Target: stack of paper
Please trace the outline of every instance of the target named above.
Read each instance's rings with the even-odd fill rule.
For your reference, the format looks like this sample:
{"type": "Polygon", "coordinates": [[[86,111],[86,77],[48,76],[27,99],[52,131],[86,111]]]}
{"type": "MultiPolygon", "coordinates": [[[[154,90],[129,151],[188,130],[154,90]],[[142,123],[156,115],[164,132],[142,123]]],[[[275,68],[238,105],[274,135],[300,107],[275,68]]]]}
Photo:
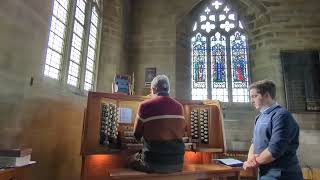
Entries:
{"type": "Polygon", "coordinates": [[[29,164],[31,159],[31,155],[32,149],[28,148],[25,148],[21,149],[0,149],[0,167],[12,167],[21,166],[29,164]]]}

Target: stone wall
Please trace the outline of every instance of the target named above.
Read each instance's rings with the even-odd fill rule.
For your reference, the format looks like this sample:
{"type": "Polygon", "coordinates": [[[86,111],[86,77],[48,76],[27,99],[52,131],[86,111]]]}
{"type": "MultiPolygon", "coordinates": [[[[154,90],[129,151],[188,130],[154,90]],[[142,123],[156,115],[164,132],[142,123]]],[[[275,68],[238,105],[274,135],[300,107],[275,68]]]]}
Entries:
{"type": "MultiPolygon", "coordinates": [[[[38,1],[34,0],[25,1],[21,0],[5,0],[0,3],[0,109],[0,148],[14,148],[24,146],[33,148],[32,159],[38,162],[33,168],[33,174],[27,179],[38,180],[63,180],[67,179],[74,180],[79,180],[81,172],[81,160],[80,151],[82,130],[83,116],[86,105],[87,97],[76,92],[63,83],[43,76],[43,72],[48,36],[48,30],[50,22],[53,0],[38,1]]],[[[126,59],[124,39],[125,10],[127,12],[128,1],[104,0],[106,12],[103,17],[108,23],[103,27],[101,53],[99,72],[99,81],[98,90],[111,92],[111,81],[115,71],[121,72],[126,70],[126,59]]]]}
{"type": "Polygon", "coordinates": [[[128,27],[129,23],[128,18],[130,11],[130,0],[104,0],[104,8],[103,23],[101,41],[100,56],[98,78],[97,87],[97,91],[110,92],[112,91],[112,84],[115,73],[124,74],[128,73],[128,65],[127,61],[128,59],[127,55],[128,47],[128,39],[127,35],[128,27]]]}
{"type": "Polygon", "coordinates": [[[86,98],[72,93],[68,88],[63,86],[59,82],[43,77],[43,70],[45,51],[47,45],[49,21],[51,13],[52,0],[38,1],[29,1],[11,0],[9,1],[1,1],[0,12],[0,78],[0,111],[1,115],[0,120],[0,146],[3,148],[14,148],[24,146],[33,148],[32,159],[38,162],[34,167],[32,175],[29,179],[80,179],[81,159],[79,155],[80,148],[83,114],[86,98]]]}
{"type": "MultiPolygon", "coordinates": [[[[280,51],[285,50],[298,50],[313,49],[320,50],[320,45],[318,42],[320,39],[320,14],[319,16],[320,5],[320,1],[312,0],[307,2],[298,0],[284,0],[276,2],[266,1],[262,4],[268,9],[262,17],[257,14],[251,16],[252,20],[249,21],[248,26],[252,29],[250,39],[250,50],[252,77],[253,81],[265,78],[273,79],[277,83],[278,89],[277,99],[280,104],[285,104],[285,97],[283,80],[280,57],[280,51]]],[[[295,113],[295,117],[299,123],[301,128],[300,143],[300,147],[299,154],[302,164],[314,167],[320,167],[319,160],[315,155],[320,153],[320,135],[319,137],[320,129],[319,123],[320,113],[295,113]]]]}

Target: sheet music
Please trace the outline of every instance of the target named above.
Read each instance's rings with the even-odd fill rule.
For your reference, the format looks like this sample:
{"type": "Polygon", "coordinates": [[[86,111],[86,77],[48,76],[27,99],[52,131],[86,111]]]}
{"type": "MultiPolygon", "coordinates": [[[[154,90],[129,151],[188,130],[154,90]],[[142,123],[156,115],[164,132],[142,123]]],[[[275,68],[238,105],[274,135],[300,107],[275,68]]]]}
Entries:
{"type": "Polygon", "coordinates": [[[131,123],[132,121],[132,109],[130,108],[120,108],[120,123],[131,123]]]}
{"type": "Polygon", "coordinates": [[[222,159],[214,159],[214,160],[226,165],[234,167],[239,167],[243,165],[243,162],[239,160],[231,158],[226,158],[222,159]]]}

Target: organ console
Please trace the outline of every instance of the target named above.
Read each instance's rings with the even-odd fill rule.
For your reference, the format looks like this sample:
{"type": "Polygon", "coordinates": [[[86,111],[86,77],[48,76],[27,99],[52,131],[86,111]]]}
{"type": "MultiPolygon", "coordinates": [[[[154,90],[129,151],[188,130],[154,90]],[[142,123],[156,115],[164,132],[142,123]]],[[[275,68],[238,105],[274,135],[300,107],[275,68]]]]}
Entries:
{"type": "MultiPolygon", "coordinates": [[[[125,166],[125,162],[127,157],[134,152],[139,151],[142,147],[141,141],[135,139],[133,135],[133,127],[139,105],[139,103],[150,98],[145,96],[133,96],[117,94],[93,92],[89,92],[87,105],[83,125],[83,131],[81,149],[82,161],[82,179],[88,179],[94,176],[100,177],[107,176],[103,179],[108,179],[106,172],[96,172],[97,166],[107,169],[117,168],[125,166]]],[[[205,155],[209,155],[206,161],[210,161],[213,154],[223,153],[225,149],[225,144],[223,130],[222,110],[218,101],[208,100],[203,101],[179,100],[183,104],[185,118],[187,125],[184,140],[187,152],[185,158],[185,163],[204,163],[203,157],[199,162],[199,156],[205,155]]]]}

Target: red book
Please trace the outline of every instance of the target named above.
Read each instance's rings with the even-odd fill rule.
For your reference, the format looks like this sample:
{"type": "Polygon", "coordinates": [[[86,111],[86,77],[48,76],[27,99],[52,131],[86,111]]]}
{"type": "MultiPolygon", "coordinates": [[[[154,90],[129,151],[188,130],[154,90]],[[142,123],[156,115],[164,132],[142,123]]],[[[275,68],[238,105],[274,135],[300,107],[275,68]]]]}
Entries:
{"type": "Polygon", "coordinates": [[[0,149],[0,156],[13,157],[23,157],[31,154],[32,150],[31,148],[23,148],[19,149],[0,149]]]}

